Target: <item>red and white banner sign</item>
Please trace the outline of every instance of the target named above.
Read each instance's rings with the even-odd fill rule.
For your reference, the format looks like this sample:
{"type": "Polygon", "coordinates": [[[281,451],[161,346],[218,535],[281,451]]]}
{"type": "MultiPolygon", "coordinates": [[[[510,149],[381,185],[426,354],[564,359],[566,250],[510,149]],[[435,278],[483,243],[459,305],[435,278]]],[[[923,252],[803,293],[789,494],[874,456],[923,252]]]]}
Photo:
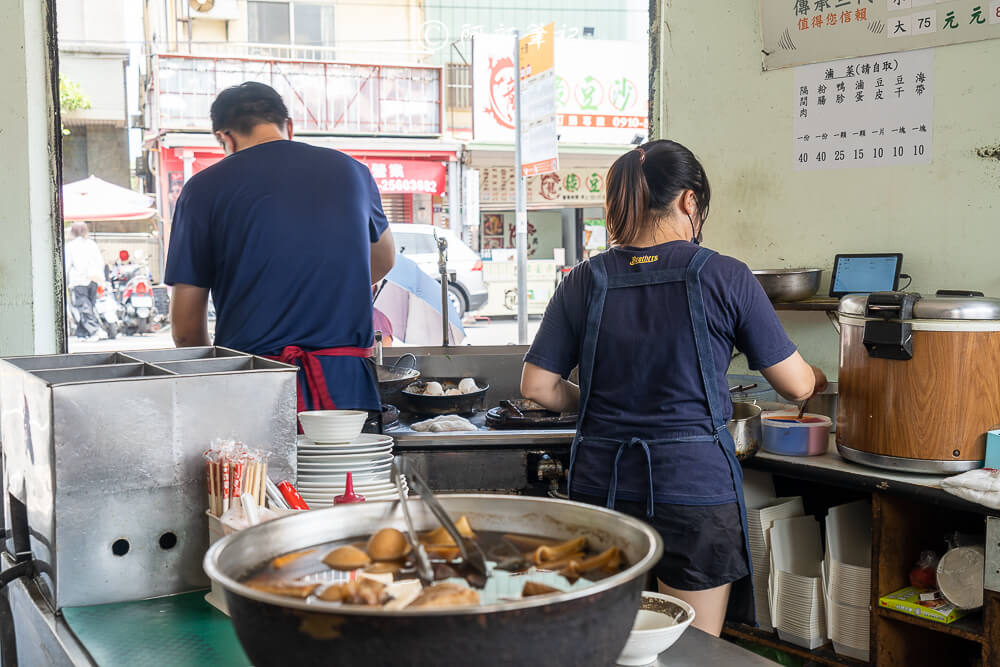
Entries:
{"type": "MultiPolygon", "coordinates": [[[[555,96],[559,142],[573,144],[629,144],[638,135],[646,137],[648,106],[648,53],[644,41],[610,41],[587,39],[564,39],[555,37],[555,96]]],[[[487,142],[513,142],[514,113],[512,39],[502,35],[479,35],[473,41],[473,119],[475,140],[487,142]]]]}
{"type": "Polygon", "coordinates": [[[420,160],[394,159],[375,159],[365,158],[361,160],[370,170],[379,189],[382,194],[398,193],[443,195],[446,191],[446,167],[444,162],[420,160]]]}

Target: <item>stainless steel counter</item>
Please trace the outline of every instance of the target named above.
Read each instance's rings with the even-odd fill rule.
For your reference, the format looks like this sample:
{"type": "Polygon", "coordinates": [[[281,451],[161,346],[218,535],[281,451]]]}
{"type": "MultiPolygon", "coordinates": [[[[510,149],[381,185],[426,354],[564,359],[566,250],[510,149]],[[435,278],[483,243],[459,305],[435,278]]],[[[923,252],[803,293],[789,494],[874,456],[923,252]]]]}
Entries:
{"type": "MultiPolygon", "coordinates": [[[[97,664],[87,646],[69,627],[63,617],[52,613],[34,586],[21,580],[10,583],[8,593],[17,639],[18,665],[40,667],[58,666],[62,667],[93,666],[97,664]]],[[[731,667],[765,667],[773,663],[728,641],[710,636],[694,628],[688,628],[677,643],[659,656],[656,665],[676,667],[701,667],[719,665],[731,667]]],[[[153,660],[158,656],[168,655],[173,647],[158,628],[140,627],[147,639],[146,646],[121,646],[120,659],[101,660],[102,667],[115,667],[119,665],[134,665],[137,656],[153,660]]],[[[245,655],[236,649],[233,655],[219,655],[219,650],[212,651],[205,647],[205,651],[204,662],[228,665],[245,664],[245,655]]],[[[156,620],[158,624],[180,624],[186,619],[168,611],[156,620]]],[[[0,556],[0,570],[6,569],[11,563],[0,556]]]]}
{"type": "Polygon", "coordinates": [[[407,415],[401,415],[400,425],[386,430],[386,434],[394,437],[397,450],[467,449],[485,447],[533,448],[538,447],[569,446],[575,433],[575,429],[547,429],[495,430],[487,428],[485,424],[485,412],[464,416],[478,428],[475,432],[426,433],[413,431],[409,425],[424,418],[407,415]]]}

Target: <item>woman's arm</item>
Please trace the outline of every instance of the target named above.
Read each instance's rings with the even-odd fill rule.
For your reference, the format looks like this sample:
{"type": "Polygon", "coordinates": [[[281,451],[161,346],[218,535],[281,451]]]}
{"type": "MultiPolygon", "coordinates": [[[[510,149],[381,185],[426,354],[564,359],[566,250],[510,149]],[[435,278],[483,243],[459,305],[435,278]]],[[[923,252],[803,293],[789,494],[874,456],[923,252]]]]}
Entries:
{"type": "Polygon", "coordinates": [[[804,401],[813,395],[826,389],[827,385],[827,380],[823,371],[814,366],[810,366],[797,351],[782,361],[760,371],[776,391],[788,400],[797,401],[804,401]]]}
{"type": "Polygon", "coordinates": [[[535,401],[545,408],[554,412],[577,412],[580,397],[578,386],[563,379],[559,374],[551,372],[529,362],[525,362],[522,370],[521,387],[521,392],[524,398],[535,401]]]}

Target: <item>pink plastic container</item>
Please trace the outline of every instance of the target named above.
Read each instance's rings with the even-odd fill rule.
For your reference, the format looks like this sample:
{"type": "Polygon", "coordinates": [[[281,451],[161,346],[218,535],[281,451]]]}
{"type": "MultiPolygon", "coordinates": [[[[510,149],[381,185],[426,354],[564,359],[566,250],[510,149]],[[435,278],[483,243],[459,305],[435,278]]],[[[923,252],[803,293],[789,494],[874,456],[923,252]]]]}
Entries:
{"type": "Polygon", "coordinates": [[[806,413],[800,422],[796,420],[797,411],[777,411],[765,413],[762,417],[763,450],[770,453],[791,456],[810,456],[821,455],[827,452],[829,447],[829,435],[833,420],[823,415],[806,413]]]}

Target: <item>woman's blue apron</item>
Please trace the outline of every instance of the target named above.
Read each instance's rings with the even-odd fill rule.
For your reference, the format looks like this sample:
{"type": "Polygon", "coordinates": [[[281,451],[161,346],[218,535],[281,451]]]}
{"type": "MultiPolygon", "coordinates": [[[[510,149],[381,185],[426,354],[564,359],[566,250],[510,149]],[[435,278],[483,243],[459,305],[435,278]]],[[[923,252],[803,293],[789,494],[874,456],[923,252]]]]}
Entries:
{"type": "MultiPolygon", "coordinates": [[[[672,503],[698,505],[708,504],[701,497],[679,495],[672,489],[657,492],[654,460],[669,447],[699,441],[722,448],[731,472],[734,493],[739,507],[746,559],[752,573],[742,478],[742,469],[735,455],[735,443],[728,429],[718,389],[716,366],[714,362],[700,276],[702,268],[714,252],[700,247],[686,267],[637,272],[608,276],[603,253],[590,259],[593,278],[593,288],[588,308],[586,327],[579,363],[580,401],[576,432],[571,449],[569,487],[571,494],[577,455],[581,446],[615,450],[607,496],[607,507],[614,508],[618,486],[619,462],[627,449],[640,448],[645,457],[648,476],[647,516],[653,517],[654,496],[669,496],[672,503]],[[583,437],[582,430],[590,397],[598,338],[608,290],[684,282],[704,393],[707,399],[713,430],[713,435],[644,439],[625,434],[620,438],[583,437]]],[[[729,609],[729,616],[747,623],[754,623],[754,600],[752,588],[752,577],[748,575],[734,584],[729,609]]]]}

